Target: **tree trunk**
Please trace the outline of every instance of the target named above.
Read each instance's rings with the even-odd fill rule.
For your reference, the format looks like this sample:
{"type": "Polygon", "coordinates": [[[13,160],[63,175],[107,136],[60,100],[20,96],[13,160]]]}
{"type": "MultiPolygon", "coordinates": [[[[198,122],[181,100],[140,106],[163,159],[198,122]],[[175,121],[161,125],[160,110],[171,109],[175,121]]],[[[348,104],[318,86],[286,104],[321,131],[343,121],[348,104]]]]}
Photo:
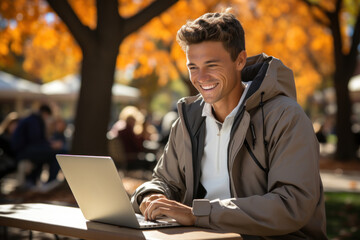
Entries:
{"type": "Polygon", "coordinates": [[[112,45],[108,44],[101,45],[88,50],[83,57],[83,63],[81,71],[82,78],[82,82],[87,84],[81,87],[76,113],[75,125],[76,127],[73,140],[72,149],[72,153],[79,154],[102,155],[107,155],[107,147],[106,134],[110,117],[110,112],[112,96],[112,87],[114,79],[114,73],[119,44],[113,43],[112,45]]]}
{"type": "Polygon", "coordinates": [[[337,160],[342,161],[351,160],[356,158],[356,151],[355,136],[351,129],[352,122],[351,121],[352,109],[352,105],[349,94],[348,85],[349,80],[344,79],[348,74],[343,70],[339,68],[334,75],[334,82],[335,86],[337,107],[336,120],[337,148],[335,156],[337,160]]]}
{"type": "MultiPolygon", "coordinates": [[[[357,49],[352,46],[350,51],[347,55],[343,51],[343,42],[340,25],[340,17],[342,0],[337,0],[335,11],[327,14],[331,23],[330,27],[333,36],[334,58],[335,62],[334,83],[337,104],[336,123],[337,147],[335,156],[337,160],[342,161],[355,159],[356,155],[356,149],[355,136],[352,130],[352,124],[351,120],[352,116],[352,105],[348,88],[348,84],[351,76],[354,74],[356,58],[357,49]]],[[[356,42],[351,43],[358,45],[355,34],[352,38],[356,42]]]]}
{"type": "Polygon", "coordinates": [[[156,0],[136,14],[129,18],[125,19],[120,16],[118,11],[119,5],[118,0],[96,1],[97,13],[97,27],[93,30],[83,24],[77,16],[70,5],[67,0],[47,0],[50,5],[61,18],[67,26],[74,37],[79,44],[83,54],[82,68],[81,69],[82,80],[76,113],[75,128],[71,152],[75,154],[102,155],[107,155],[107,145],[106,134],[110,117],[110,112],[112,96],[112,87],[114,80],[114,73],[119,46],[124,38],[137,30],[153,18],[157,16],[177,2],[177,0],[156,0]]]}

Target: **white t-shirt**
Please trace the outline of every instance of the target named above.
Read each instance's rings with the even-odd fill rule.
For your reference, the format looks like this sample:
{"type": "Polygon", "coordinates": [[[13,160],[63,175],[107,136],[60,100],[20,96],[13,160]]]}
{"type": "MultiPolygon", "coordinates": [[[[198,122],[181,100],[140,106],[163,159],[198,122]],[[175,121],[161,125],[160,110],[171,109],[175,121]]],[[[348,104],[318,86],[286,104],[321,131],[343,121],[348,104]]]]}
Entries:
{"type": "Polygon", "coordinates": [[[245,84],[245,89],[241,97],[237,106],[233,110],[225,119],[223,123],[216,120],[212,113],[212,108],[211,104],[205,103],[203,110],[202,115],[206,117],[206,126],[205,143],[204,154],[202,158],[201,165],[202,174],[200,180],[207,192],[205,198],[210,200],[217,199],[225,199],[231,197],[228,167],[228,157],[227,153],[231,130],[234,120],[236,114],[245,97],[251,83],[250,81],[245,84]]]}

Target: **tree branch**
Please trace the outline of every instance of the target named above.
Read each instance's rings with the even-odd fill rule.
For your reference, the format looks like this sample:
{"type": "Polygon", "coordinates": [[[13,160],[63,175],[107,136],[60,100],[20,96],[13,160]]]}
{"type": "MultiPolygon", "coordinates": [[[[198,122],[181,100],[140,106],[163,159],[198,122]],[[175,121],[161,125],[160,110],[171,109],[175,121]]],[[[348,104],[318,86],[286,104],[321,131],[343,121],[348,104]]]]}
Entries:
{"type": "Polygon", "coordinates": [[[93,34],[93,31],[88,27],[83,24],[82,23],[75,13],[72,8],[69,4],[67,0],[47,0],[48,3],[51,7],[57,14],[65,24],[68,28],[71,33],[82,49],[84,49],[84,45],[88,43],[91,38],[93,34]]]}
{"type": "Polygon", "coordinates": [[[97,9],[97,31],[101,38],[103,37],[109,39],[117,37],[120,37],[121,33],[121,26],[123,19],[119,14],[118,8],[119,10],[118,0],[108,0],[104,1],[102,0],[98,0],[96,1],[97,9]]]}
{"type": "Polygon", "coordinates": [[[334,52],[335,64],[337,68],[342,68],[345,61],[343,51],[342,53],[343,46],[343,42],[340,24],[339,13],[340,15],[342,0],[337,0],[336,5],[335,11],[333,12],[329,12],[328,14],[330,21],[330,28],[332,32],[334,52]]]}
{"type": "Polygon", "coordinates": [[[330,24],[317,16],[314,14],[312,14],[314,18],[315,21],[321,25],[325,26],[326,27],[330,27],[330,24]]]}
{"type": "MultiPolygon", "coordinates": [[[[314,2],[310,2],[307,0],[300,0],[304,3],[310,8],[316,8],[326,16],[329,18],[330,18],[329,16],[330,12],[318,4],[312,3],[314,2]]],[[[312,14],[312,15],[315,21],[322,25],[327,26],[325,27],[330,27],[329,23],[326,22],[322,19],[317,16],[313,13],[312,14]]]]}
{"type": "Polygon", "coordinates": [[[341,10],[342,2],[342,0],[337,0],[335,6],[335,12],[339,14],[341,10]]]}
{"type": "Polygon", "coordinates": [[[324,8],[318,4],[311,2],[308,0],[300,0],[309,6],[310,7],[314,7],[321,11],[322,12],[326,15],[328,15],[329,11],[324,8]]]}
{"type": "Polygon", "coordinates": [[[179,0],[157,0],[153,2],[148,6],[135,15],[125,20],[126,21],[125,26],[124,32],[125,36],[129,35],[137,30],[148,22],[154,17],[158,16],[159,15],[170,7],[178,1],[179,0]]]}

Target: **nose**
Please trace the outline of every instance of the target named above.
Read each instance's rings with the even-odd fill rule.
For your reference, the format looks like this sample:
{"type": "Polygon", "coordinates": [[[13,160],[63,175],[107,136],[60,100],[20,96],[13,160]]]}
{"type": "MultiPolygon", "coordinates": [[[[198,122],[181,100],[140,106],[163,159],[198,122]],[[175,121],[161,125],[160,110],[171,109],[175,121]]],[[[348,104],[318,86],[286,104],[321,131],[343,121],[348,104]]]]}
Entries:
{"type": "Polygon", "coordinates": [[[209,76],[205,69],[201,69],[199,70],[198,79],[197,77],[198,82],[202,83],[207,81],[209,80],[209,76]]]}

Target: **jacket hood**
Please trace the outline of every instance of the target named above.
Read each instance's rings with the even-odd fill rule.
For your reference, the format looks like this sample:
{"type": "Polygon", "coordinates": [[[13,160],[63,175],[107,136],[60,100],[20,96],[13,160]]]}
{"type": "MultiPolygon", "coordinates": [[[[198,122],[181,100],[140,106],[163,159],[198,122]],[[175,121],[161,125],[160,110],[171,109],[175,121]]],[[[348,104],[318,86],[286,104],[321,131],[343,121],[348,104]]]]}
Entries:
{"type": "Polygon", "coordinates": [[[284,95],[290,97],[296,101],[296,91],[294,79],[292,70],[285,66],[279,59],[272,57],[267,56],[267,55],[263,53],[258,55],[247,58],[247,62],[242,72],[242,81],[244,82],[253,81],[247,93],[246,98],[246,108],[249,110],[254,108],[258,106],[260,101],[265,102],[270,99],[276,96],[280,95],[284,95]]]}

